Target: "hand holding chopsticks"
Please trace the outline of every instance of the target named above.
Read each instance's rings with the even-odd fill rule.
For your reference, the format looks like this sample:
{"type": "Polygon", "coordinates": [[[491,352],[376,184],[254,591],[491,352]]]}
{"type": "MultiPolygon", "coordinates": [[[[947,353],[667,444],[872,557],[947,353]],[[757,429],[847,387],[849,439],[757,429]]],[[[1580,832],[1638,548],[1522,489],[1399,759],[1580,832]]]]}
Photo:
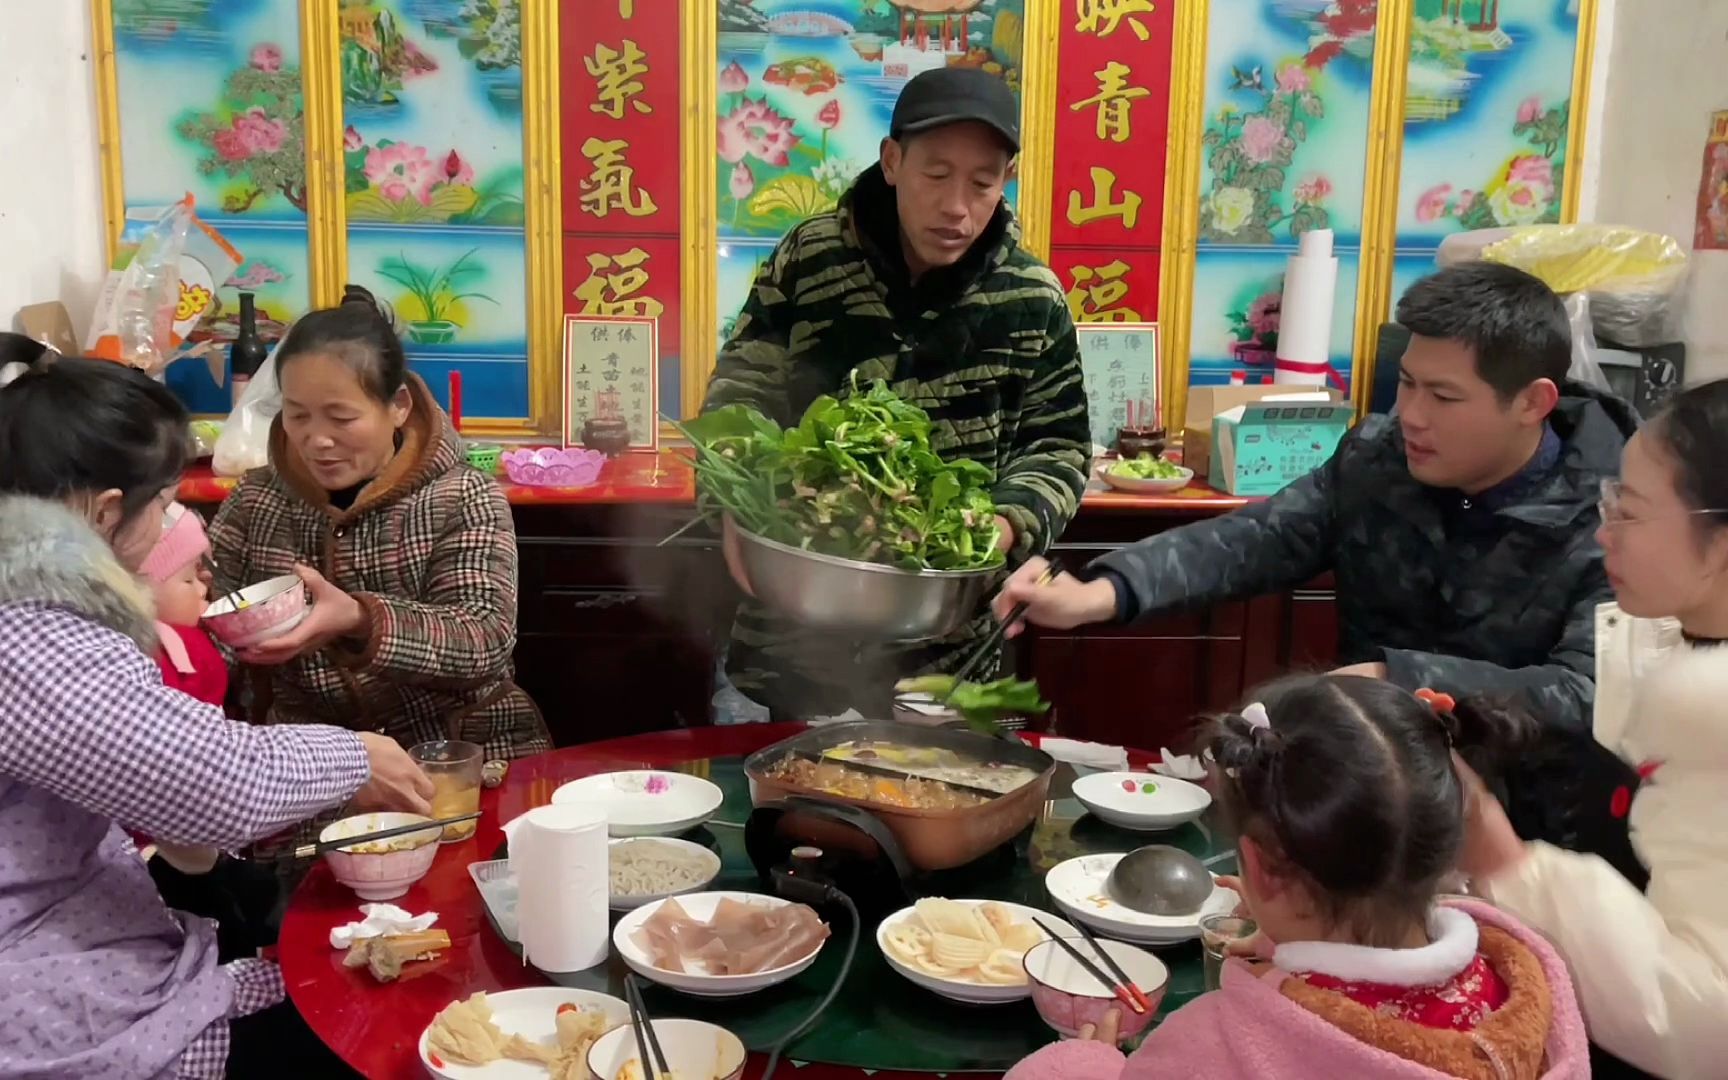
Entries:
{"type": "Polygon", "coordinates": [[[1042,920],[1034,918],[1034,922],[1044,934],[1063,949],[1085,970],[1127,1007],[1137,1014],[1147,1013],[1149,1002],[1144,993],[1123,974],[1120,969],[1097,942],[1088,936],[1088,940],[1104,960],[1122,980],[1115,981],[1084,955],[1068,940],[1062,937],[1042,920]]]}
{"type": "Polygon", "coordinates": [[[631,1013],[631,1022],[637,1042],[642,1074],[650,1080],[660,1080],[671,1075],[671,1071],[652,1025],[652,1021],[643,1002],[640,985],[636,976],[632,974],[626,976],[624,985],[625,997],[631,1013]]]}
{"type": "Polygon", "coordinates": [[[1115,619],[1119,602],[1116,584],[1108,574],[1087,580],[1065,572],[1054,560],[1031,559],[1011,576],[992,602],[992,611],[1001,622],[1003,635],[1010,639],[1019,633],[1024,622],[1051,629],[1062,630],[1115,619]]]}

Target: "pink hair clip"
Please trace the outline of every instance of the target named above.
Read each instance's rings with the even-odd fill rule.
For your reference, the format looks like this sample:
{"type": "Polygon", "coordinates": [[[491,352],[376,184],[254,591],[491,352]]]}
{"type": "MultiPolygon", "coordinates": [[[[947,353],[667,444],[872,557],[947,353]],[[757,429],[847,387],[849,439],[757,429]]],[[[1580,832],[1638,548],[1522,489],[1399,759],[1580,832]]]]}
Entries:
{"type": "Polygon", "coordinates": [[[1263,730],[1270,730],[1270,725],[1269,715],[1264,705],[1259,702],[1254,702],[1243,709],[1240,715],[1251,728],[1263,730]]]}

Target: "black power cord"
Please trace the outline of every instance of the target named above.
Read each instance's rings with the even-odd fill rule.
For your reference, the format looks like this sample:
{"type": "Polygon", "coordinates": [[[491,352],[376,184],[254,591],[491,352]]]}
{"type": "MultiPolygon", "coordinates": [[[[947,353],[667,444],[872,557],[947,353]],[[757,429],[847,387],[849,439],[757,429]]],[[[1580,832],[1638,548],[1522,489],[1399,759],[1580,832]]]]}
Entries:
{"type": "Polygon", "coordinates": [[[790,900],[815,906],[836,903],[845,908],[851,920],[850,938],[838,972],[826,994],[811,1012],[772,1045],[760,1080],[771,1080],[785,1049],[817,1021],[837,997],[850,972],[861,937],[861,916],[853,901],[846,893],[831,885],[776,869],[773,874],[776,891],[790,900]]]}

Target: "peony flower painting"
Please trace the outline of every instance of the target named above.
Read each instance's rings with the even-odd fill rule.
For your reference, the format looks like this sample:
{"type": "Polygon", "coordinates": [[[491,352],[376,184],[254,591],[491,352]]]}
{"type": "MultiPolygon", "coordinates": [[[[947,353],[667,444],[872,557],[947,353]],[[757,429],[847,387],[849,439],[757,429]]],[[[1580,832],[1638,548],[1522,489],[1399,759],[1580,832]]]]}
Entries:
{"type": "Polygon", "coordinates": [[[231,182],[222,190],[221,211],[237,215],[265,211],[278,196],[301,213],[307,208],[300,73],[297,67],[285,66],[281,46],[266,41],[250,48],[246,65],[228,73],[220,99],[207,110],[188,112],[174,125],[178,135],[202,150],[196,169],[205,176],[223,177],[231,182]]]}
{"type": "Polygon", "coordinates": [[[1531,145],[1529,149],[1508,158],[1497,173],[1478,188],[1463,188],[1449,182],[1437,183],[1414,193],[1414,217],[1425,224],[1454,219],[1463,230],[1555,223],[1560,220],[1565,159],[1565,141],[1569,123],[1570,101],[1549,107],[1533,96],[1518,104],[1511,132],[1531,145]]]}
{"type": "Polygon", "coordinates": [[[1312,125],[1324,117],[1324,104],[1317,88],[1318,71],[1297,60],[1277,66],[1267,86],[1260,68],[1245,78],[1238,71],[1238,90],[1264,95],[1259,107],[1244,113],[1231,104],[1223,107],[1209,124],[1203,138],[1212,181],[1201,202],[1200,239],[1216,243],[1271,244],[1281,229],[1292,239],[1311,229],[1328,227],[1331,219],[1325,205],[1333,183],[1323,175],[1307,175],[1298,180],[1287,198],[1284,191],[1293,179],[1291,168],[1297,148],[1309,138],[1312,125]]]}

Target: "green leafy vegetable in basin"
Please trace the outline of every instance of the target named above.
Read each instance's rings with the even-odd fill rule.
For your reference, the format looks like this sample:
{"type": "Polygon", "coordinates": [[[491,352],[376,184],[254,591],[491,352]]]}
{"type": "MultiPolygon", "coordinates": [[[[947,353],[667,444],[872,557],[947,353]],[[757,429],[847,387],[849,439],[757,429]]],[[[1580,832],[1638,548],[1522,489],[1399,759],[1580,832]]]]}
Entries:
{"type": "Polygon", "coordinates": [[[896,691],[902,694],[927,694],[936,702],[956,711],[972,729],[989,734],[999,733],[1001,720],[1011,717],[1030,717],[1043,715],[1051,706],[1041,698],[1036,682],[1006,678],[987,683],[957,682],[952,675],[939,674],[909,678],[896,683],[896,691]]]}
{"type": "Polygon", "coordinates": [[[932,423],[925,412],[894,395],[881,380],[860,391],[854,375],[852,393],[843,400],[824,395],[809,406],[798,426],[784,431],[756,410],[734,404],[678,426],[697,449],[696,466],[702,511],[711,516],[729,515],[747,532],[808,551],[910,570],[975,571],[1001,566],[1005,558],[997,548],[992,469],[968,459],[945,461],[931,448],[932,423]]]}
{"type": "Polygon", "coordinates": [[[1120,460],[1109,467],[1109,474],[1120,478],[1136,480],[1171,480],[1181,478],[1183,469],[1161,457],[1143,454],[1136,458],[1120,460]]]}

